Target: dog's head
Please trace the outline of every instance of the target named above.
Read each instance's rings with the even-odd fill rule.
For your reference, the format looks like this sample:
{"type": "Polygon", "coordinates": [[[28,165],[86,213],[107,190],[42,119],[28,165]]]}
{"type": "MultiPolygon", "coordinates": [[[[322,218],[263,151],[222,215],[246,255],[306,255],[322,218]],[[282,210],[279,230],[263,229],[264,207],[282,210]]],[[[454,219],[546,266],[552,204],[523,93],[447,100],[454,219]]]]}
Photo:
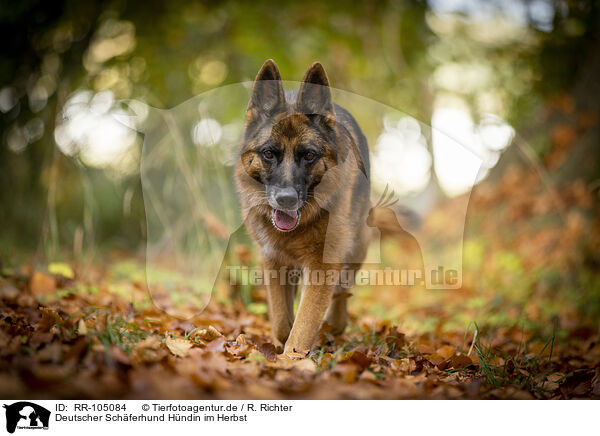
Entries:
{"type": "Polygon", "coordinates": [[[238,184],[247,206],[256,209],[271,220],[276,229],[283,232],[292,231],[302,223],[306,224],[317,218],[321,206],[327,202],[327,198],[314,198],[328,193],[315,194],[315,188],[322,180],[326,172],[337,164],[344,152],[339,145],[353,138],[340,138],[340,130],[336,125],[336,115],[327,76],[321,64],[316,62],[308,69],[297,93],[289,94],[287,101],[278,68],[272,60],[267,60],[256,77],[246,115],[246,123],[240,155],[240,166],[253,183],[238,184]]]}

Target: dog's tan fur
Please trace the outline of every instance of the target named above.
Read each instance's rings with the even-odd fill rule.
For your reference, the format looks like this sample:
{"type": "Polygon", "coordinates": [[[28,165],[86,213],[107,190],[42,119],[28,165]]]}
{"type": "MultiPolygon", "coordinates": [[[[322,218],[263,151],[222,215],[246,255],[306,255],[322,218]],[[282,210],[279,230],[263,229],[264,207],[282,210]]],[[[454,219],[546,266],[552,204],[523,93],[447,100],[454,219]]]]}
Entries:
{"type": "MultiPolygon", "coordinates": [[[[368,149],[365,138],[353,117],[345,110],[332,103],[328,80],[322,65],[316,62],[308,70],[297,94],[286,99],[278,69],[274,62],[270,60],[263,65],[254,82],[253,93],[247,109],[245,129],[235,174],[236,181],[242,204],[247,230],[261,248],[265,271],[279,271],[283,268],[301,270],[305,275],[314,270],[358,270],[365,256],[369,237],[366,221],[369,212],[368,149]],[[307,176],[308,193],[301,210],[300,222],[294,230],[286,233],[278,231],[271,222],[273,210],[265,197],[265,183],[270,167],[260,156],[259,150],[266,140],[281,146],[284,162],[302,144],[311,143],[322,151],[319,160],[312,165],[307,176]],[[336,253],[335,263],[325,263],[324,251],[336,253]]],[[[293,311],[296,287],[288,284],[281,285],[279,275],[264,275],[271,278],[267,284],[269,311],[274,342],[287,353],[307,351],[311,348],[323,319],[330,323],[335,333],[342,333],[347,323],[346,295],[340,285],[307,285],[303,290],[296,317],[293,311]]]]}

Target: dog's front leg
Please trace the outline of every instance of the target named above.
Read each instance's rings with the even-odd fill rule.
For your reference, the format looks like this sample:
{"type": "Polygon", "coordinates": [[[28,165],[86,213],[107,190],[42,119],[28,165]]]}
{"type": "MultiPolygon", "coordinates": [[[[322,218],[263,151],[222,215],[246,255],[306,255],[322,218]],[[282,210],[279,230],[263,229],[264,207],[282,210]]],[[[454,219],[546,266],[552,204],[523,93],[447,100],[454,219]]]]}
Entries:
{"type": "Polygon", "coordinates": [[[277,265],[267,263],[264,270],[265,274],[267,287],[267,295],[269,314],[269,318],[271,322],[272,335],[274,344],[280,353],[284,345],[287,340],[294,321],[293,307],[296,290],[296,285],[288,284],[285,275],[289,269],[281,268],[277,265]],[[284,275],[283,280],[281,275],[284,275]]]}
{"type": "MultiPolygon", "coordinates": [[[[310,350],[315,339],[322,321],[332,299],[335,286],[324,284],[325,285],[311,284],[309,280],[303,291],[294,323],[289,338],[285,344],[284,353],[289,354],[295,352],[304,352],[310,350]]],[[[310,274],[310,270],[305,273],[310,274]]]]}

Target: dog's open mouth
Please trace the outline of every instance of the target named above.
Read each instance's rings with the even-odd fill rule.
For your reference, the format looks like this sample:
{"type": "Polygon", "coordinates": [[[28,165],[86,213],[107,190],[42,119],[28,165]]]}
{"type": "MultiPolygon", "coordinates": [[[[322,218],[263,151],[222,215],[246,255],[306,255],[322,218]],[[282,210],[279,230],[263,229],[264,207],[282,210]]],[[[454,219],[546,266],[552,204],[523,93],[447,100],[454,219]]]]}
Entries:
{"type": "Polygon", "coordinates": [[[300,210],[289,211],[285,211],[277,209],[273,209],[272,218],[272,222],[275,227],[280,231],[287,232],[294,230],[297,226],[300,220],[300,210]]]}

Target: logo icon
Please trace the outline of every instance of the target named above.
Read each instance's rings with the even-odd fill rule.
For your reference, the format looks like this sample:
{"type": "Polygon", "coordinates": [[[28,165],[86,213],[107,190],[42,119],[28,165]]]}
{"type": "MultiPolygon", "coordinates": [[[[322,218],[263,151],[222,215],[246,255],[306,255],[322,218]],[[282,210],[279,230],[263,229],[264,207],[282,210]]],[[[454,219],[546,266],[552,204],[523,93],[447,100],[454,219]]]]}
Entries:
{"type": "Polygon", "coordinates": [[[25,401],[21,401],[8,405],[2,405],[6,410],[6,428],[9,433],[14,433],[16,429],[48,429],[49,421],[51,412],[45,408],[34,403],[25,401]]]}

